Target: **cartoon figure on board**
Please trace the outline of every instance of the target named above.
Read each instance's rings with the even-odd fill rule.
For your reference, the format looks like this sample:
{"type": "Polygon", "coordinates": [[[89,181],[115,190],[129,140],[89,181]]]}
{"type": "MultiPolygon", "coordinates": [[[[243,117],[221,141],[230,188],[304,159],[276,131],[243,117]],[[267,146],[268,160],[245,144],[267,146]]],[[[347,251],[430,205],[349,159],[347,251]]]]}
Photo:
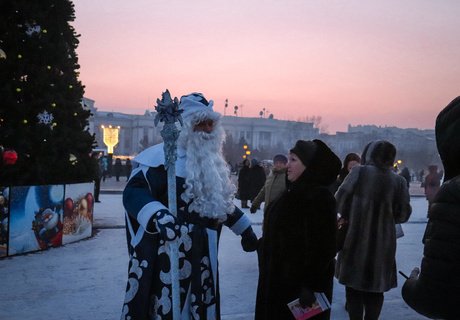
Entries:
{"type": "Polygon", "coordinates": [[[44,209],[40,209],[35,215],[35,219],[32,223],[32,230],[33,230],[38,243],[41,249],[45,249],[49,247],[56,247],[61,245],[62,243],[63,225],[61,221],[61,215],[58,213],[56,207],[53,211],[51,208],[46,208],[44,209]]]}

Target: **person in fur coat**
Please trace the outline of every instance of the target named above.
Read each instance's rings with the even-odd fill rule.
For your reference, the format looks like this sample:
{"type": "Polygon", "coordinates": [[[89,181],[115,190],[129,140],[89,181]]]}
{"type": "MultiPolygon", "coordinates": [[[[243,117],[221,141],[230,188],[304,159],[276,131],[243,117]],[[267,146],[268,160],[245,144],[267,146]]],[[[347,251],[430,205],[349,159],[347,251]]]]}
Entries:
{"type": "MultiPolygon", "coordinates": [[[[299,297],[302,306],[309,306],[316,300],[312,292],[324,292],[330,302],[332,299],[336,232],[337,224],[336,219],[335,200],[328,187],[336,178],[341,166],[341,161],[322,140],[307,141],[299,140],[291,150],[288,157],[287,172],[288,185],[286,190],[279,199],[271,203],[267,209],[266,216],[263,222],[263,234],[259,247],[259,279],[258,284],[255,316],[256,320],[293,319],[293,316],[286,305],[299,297]]],[[[330,310],[327,310],[311,319],[330,319],[330,310]]]]}
{"type": "Polygon", "coordinates": [[[241,235],[241,244],[244,251],[255,251],[257,247],[257,238],[252,229],[250,221],[246,215],[232,203],[236,189],[229,179],[229,169],[222,153],[222,145],[225,133],[220,121],[220,114],[213,111],[213,102],[206,100],[202,94],[195,93],[181,97],[179,107],[182,111],[183,124],[177,143],[177,159],[175,163],[177,196],[177,218],[168,211],[168,197],[167,174],[164,165],[165,159],[163,143],[154,146],[145,150],[133,159],[138,166],[134,168],[123,194],[123,203],[126,210],[126,228],[129,256],[128,281],[121,318],[125,320],[172,319],[171,272],[167,242],[177,240],[179,248],[180,306],[181,319],[220,319],[217,251],[220,232],[223,225],[227,226],[237,235],[241,235]]]}
{"type": "Polygon", "coordinates": [[[337,202],[337,211],[348,220],[348,229],[342,249],[338,255],[336,267],[336,276],[339,282],[346,286],[346,301],[349,318],[362,320],[365,313],[365,319],[378,319],[383,303],[384,297],[383,293],[397,286],[397,279],[395,255],[396,251],[396,239],[395,224],[406,222],[411,215],[410,197],[405,179],[395,173],[392,169],[397,149],[390,142],[381,140],[369,143],[365,148],[362,155],[362,165],[354,167],[344,180],[335,195],[337,202]]]}
{"type": "Polygon", "coordinates": [[[286,189],[286,171],[287,157],[281,154],[276,154],[273,159],[274,166],[271,172],[267,178],[264,185],[257,195],[251,203],[250,212],[254,214],[259,208],[262,202],[265,202],[264,209],[264,214],[270,203],[278,198],[286,189]]]}
{"type": "Polygon", "coordinates": [[[419,313],[429,318],[442,319],[460,319],[460,210],[460,97],[457,97],[438,114],[435,128],[437,145],[445,170],[444,182],[434,199],[429,211],[429,220],[423,237],[424,251],[420,273],[417,268],[411,273],[411,277],[404,283],[402,290],[402,297],[409,306],[419,313]]]}

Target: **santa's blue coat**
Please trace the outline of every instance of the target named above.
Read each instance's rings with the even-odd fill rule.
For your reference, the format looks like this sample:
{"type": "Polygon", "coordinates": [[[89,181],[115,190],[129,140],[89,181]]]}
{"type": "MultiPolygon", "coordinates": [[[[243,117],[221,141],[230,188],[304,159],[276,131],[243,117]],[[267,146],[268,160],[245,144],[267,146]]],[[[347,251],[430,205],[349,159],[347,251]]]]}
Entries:
{"type": "MultiPolygon", "coordinates": [[[[169,252],[159,234],[153,234],[145,231],[148,222],[158,210],[166,208],[168,199],[167,173],[164,167],[163,143],[152,147],[139,154],[134,160],[138,165],[132,172],[131,176],[123,193],[123,203],[126,210],[126,225],[128,248],[130,259],[128,281],[121,319],[172,319],[169,252]]],[[[200,218],[197,213],[187,211],[188,206],[180,197],[184,190],[185,164],[185,152],[179,149],[176,164],[176,179],[178,218],[185,222],[189,229],[183,228],[179,242],[181,301],[181,319],[219,319],[219,299],[217,253],[219,235],[222,224],[213,219],[200,218]]],[[[236,235],[241,235],[250,225],[250,221],[242,211],[235,207],[234,213],[227,215],[227,219],[223,224],[230,228],[236,235]]]]}

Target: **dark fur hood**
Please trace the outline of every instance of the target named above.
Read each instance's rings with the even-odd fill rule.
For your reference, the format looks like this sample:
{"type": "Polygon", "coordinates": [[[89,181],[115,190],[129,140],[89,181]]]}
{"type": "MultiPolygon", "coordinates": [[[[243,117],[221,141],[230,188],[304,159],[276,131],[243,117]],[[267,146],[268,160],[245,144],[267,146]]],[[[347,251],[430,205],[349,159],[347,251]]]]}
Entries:
{"type": "Polygon", "coordinates": [[[316,146],[316,147],[310,161],[306,165],[306,169],[298,179],[293,183],[289,183],[288,189],[295,189],[301,185],[311,185],[328,186],[335,181],[341,168],[341,162],[337,155],[322,141],[316,139],[312,141],[316,146]]]}
{"type": "Polygon", "coordinates": [[[437,117],[435,126],[437,147],[444,166],[445,174],[444,180],[447,181],[460,174],[460,96],[452,101],[441,111],[437,117]]]}
{"type": "Polygon", "coordinates": [[[393,166],[396,154],[396,150],[395,146],[391,143],[385,140],[377,140],[371,142],[367,144],[363,151],[361,159],[361,165],[373,165],[382,169],[391,167],[393,166]]]}

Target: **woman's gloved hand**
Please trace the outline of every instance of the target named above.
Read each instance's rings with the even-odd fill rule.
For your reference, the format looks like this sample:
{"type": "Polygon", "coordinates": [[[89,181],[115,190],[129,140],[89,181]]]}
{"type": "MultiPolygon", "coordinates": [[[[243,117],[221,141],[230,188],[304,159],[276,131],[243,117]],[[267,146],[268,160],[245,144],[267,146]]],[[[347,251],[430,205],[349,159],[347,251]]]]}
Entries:
{"type": "Polygon", "coordinates": [[[311,307],[316,300],[316,298],[314,294],[314,292],[307,288],[303,287],[301,290],[299,298],[299,302],[303,308],[310,307],[311,307]]]}
{"type": "Polygon", "coordinates": [[[245,252],[252,252],[256,250],[257,250],[258,245],[258,241],[257,237],[253,231],[251,226],[249,226],[241,235],[241,243],[242,247],[245,252]]]}

